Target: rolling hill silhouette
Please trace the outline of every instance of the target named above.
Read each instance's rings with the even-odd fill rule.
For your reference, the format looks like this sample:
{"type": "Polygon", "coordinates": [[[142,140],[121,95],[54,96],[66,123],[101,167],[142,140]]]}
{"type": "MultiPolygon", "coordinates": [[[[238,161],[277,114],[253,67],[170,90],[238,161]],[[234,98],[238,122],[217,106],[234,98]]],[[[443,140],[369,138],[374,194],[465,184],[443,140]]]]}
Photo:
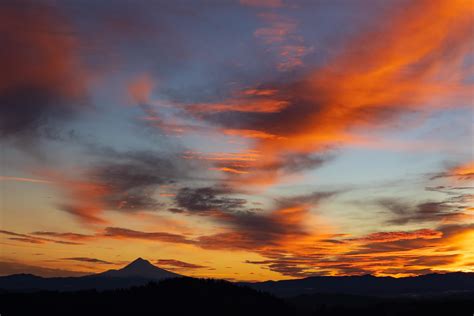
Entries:
{"type": "Polygon", "coordinates": [[[241,283],[255,289],[271,293],[278,296],[287,297],[306,294],[323,293],[338,293],[360,295],[382,296],[399,295],[425,295],[449,293],[464,292],[474,292],[474,273],[453,272],[455,273],[435,274],[430,274],[411,277],[396,278],[390,277],[376,277],[371,275],[353,276],[339,276],[335,277],[327,276],[322,276],[310,277],[302,279],[275,281],[268,281],[256,283],[241,283]]]}
{"type": "Polygon", "coordinates": [[[155,266],[148,261],[141,258],[138,258],[126,266],[121,269],[115,270],[109,270],[101,273],[88,275],[80,277],[61,277],[45,278],[29,274],[19,274],[0,277],[0,289],[8,290],[21,291],[53,290],[64,291],[72,291],[93,289],[100,290],[127,288],[134,286],[144,285],[152,281],[160,281],[166,279],[182,277],[183,276],[155,266]]]}
{"type": "Polygon", "coordinates": [[[155,266],[146,260],[139,258],[122,268],[80,277],[45,278],[29,274],[20,274],[0,277],[0,313],[7,315],[88,315],[191,315],[197,314],[216,315],[330,315],[334,316],[351,314],[364,315],[471,315],[474,308],[474,273],[460,273],[432,274],[414,277],[400,278],[365,276],[325,277],[310,277],[304,279],[250,283],[233,283],[221,280],[201,279],[186,277],[155,266]]]}
{"type": "MultiPolygon", "coordinates": [[[[442,274],[430,274],[412,277],[397,278],[389,277],[377,277],[369,275],[332,277],[324,276],[309,277],[302,279],[248,283],[237,283],[240,285],[247,286],[257,290],[267,292],[280,297],[288,297],[300,295],[324,293],[379,296],[410,295],[424,295],[466,292],[474,292],[474,273],[467,273],[458,272],[442,274]]],[[[143,259],[139,258],[119,270],[109,270],[101,273],[88,275],[80,277],[63,277],[45,278],[29,274],[20,274],[0,277],[0,289],[12,291],[30,291],[45,290],[72,291],[93,289],[100,290],[127,288],[168,279],[184,277],[183,276],[158,267],[143,259]]]]}

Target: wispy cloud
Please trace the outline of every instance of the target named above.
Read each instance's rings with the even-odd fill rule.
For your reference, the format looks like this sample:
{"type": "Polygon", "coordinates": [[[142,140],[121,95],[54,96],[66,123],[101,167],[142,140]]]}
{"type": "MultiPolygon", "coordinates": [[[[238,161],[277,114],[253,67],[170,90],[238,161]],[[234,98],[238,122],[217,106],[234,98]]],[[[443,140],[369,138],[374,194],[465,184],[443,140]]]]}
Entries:
{"type": "Polygon", "coordinates": [[[45,180],[41,179],[31,178],[18,177],[8,176],[0,176],[0,181],[9,181],[18,182],[37,183],[50,183],[50,181],[45,180]]]}
{"type": "Polygon", "coordinates": [[[3,70],[0,80],[0,137],[15,140],[14,144],[30,150],[32,146],[45,128],[61,122],[75,116],[85,105],[84,101],[86,76],[82,70],[78,54],[78,39],[70,27],[68,22],[53,6],[25,1],[21,3],[3,3],[0,14],[3,22],[0,28],[1,40],[4,47],[0,56],[0,66],[3,70]],[[22,21],[30,21],[23,25],[22,21]]]}
{"type": "Polygon", "coordinates": [[[21,242],[36,244],[52,243],[68,245],[80,245],[81,243],[65,240],[58,240],[35,236],[35,234],[25,234],[9,231],[4,230],[0,230],[0,234],[6,235],[9,236],[8,239],[21,242]]]}
{"type": "Polygon", "coordinates": [[[191,270],[207,268],[206,266],[194,264],[174,259],[159,259],[155,261],[156,264],[160,266],[167,267],[174,269],[181,270],[181,269],[186,270],[191,270]]]}
{"type": "Polygon", "coordinates": [[[278,170],[264,170],[268,164],[285,166],[288,156],[301,156],[325,152],[337,146],[359,142],[359,137],[352,131],[379,129],[397,121],[402,114],[412,111],[429,111],[443,106],[441,100],[448,98],[458,100],[457,104],[467,105],[470,98],[470,87],[463,80],[463,62],[470,51],[469,43],[472,8],[464,0],[451,3],[437,1],[411,3],[403,10],[391,12],[392,16],[382,17],[376,21],[377,27],[373,30],[355,37],[346,47],[345,51],[308,75],[286,84],[267,84],[264,88],[278,91],[271,95],[270,99],[284,101],[286,105],[277,111],[268,113],[248,112],[236,112],[230,108],[225,112],[211,112],[201,115],[211,122],[224,126],[228,129],[257,131],[274,137],[258,138],[253,149],[263,157],[259,162],[261,172],[254,172],[238,178],[244,184],[276,182],[282,173],[278,170]],[[431,25],[433,32],[424,32],[424,25],[431,25]],[[447,75],[442,83],[437,78],[443,74],[447,75]],[[419,12],[426,12],[423,16],[419,17],[419,12]]]}
{"type": "Polygon", "coordinates": [[[114,264],[111,262],[95,258],[85,257],[71,257],[69,258],[64,258],[61,260],[74,261],[87,263],[100,264],[114,264]]]}

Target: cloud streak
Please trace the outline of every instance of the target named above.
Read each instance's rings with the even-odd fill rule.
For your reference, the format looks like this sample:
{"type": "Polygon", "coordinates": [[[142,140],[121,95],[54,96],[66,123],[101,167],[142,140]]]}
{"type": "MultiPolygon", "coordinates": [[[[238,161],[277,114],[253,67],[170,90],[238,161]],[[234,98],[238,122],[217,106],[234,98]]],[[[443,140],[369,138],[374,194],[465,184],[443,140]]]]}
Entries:
{"type": "Polygon", "coordinates": [[[149,151],[136,151],[120,152],[107,148],[99,150],[100,160],[90,167],[75,174],[63,174],[46,170],[37,172],[63,194],[63,202],[58,203],[58,208],[74,216],[85,224],[107,224],[107,220],[102,215],[104,211],[109,210],[128,212],[135,212],[155,210],[161,205],[158,199],[163,198],[157,191],[160,186],[172,184],[186,175],[188,166],[184,162],[173,154],[165,154],[149,151]]]}
{"type": "Polygon", "coordinates": [[[154,262],[158,265],[168,267],[173,269],[182,270],[180,269],[187,270],[191,270],[207,268],[206,266],[199,265],[182,261],[174,259],[159,259],[154,262]]]}
{"type": "Polygon", "coordinates": [[[2,3],[0,7],[0,18],[3,22],[0,28],[0,34],[3,48],[0,54],[0,66],[3,70],[0,79],[0,136],[14,141],[19,145],[34,144],[34,140],[41,134],[43,129],[73,117],[84,107],[86,77],[80,66],[78,51],[79,43],[67,21],[54,7],[36,2],[23,1],[19,3],[9,2],[2,3]]]}
{"type": "Polygon", "coordinates": [[[258,89],[275,91],[270,95],[247,96],[265,104],[264,99],[284,102],[285,106],[270,112],[243,108],[238,111],[230,107],[220,107],[217,112],[210,106],[200,116],[211,122],[223,126],[237,134],[236,130],[248,131],[273,136],[257,138],[253,148],[262,158],[253,165],[253,172],[243,175],[227,174],[231,177],[236,177],[244,184],[261,183],[273,183],[285,174],[282,170],[290,158],[326,152],[335,146],[365,143],[355,131],[380,129],[399,121],[403,114],[415,111],[428,111],[442,107],[442,100],[449,98],[457,100],[459,104],[467,105],[471,96],[470,87],[463,82],[464,74],[462,65],[469,53],[470,22],[473,16],[472,7],[467,1],[456,1],[448,3],[441,1],[421,1],[409,4],[402,10],[391,11],[392,16],[380,17],[374,30],[355,37],[346,47],[345,51],[308,75],[295,81],[285,84],[266,84],[258,89]],[[425,25],[431,25],[431,32],[425,32],[425,25]],[[447,79],[441,82],[436,78],[443,75],[447,79]],[[418,12],[425,12],[421,18],[418,12]],[[268,166],[282,166],[273,169],[268,166]]]}

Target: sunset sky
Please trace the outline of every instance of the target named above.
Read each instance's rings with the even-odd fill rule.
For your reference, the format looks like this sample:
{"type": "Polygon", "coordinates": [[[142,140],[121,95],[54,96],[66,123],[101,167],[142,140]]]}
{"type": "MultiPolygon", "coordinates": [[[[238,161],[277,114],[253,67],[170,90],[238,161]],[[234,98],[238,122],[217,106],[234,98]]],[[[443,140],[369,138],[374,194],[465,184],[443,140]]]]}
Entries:
{"type": "Polygon", "coordinates": [[[402,276],[451,271],[474,271],[474,2],[470,0],[361,0],[309,1],[261,0],[185,1],[123,0],[7,1],[0,2],[0,275],[24,272],[47,276],[77,275],[118,268],[140,256],[161,267],[185,275],[247,281],[298,278],[315,275],[353,275],[402,276]]]}

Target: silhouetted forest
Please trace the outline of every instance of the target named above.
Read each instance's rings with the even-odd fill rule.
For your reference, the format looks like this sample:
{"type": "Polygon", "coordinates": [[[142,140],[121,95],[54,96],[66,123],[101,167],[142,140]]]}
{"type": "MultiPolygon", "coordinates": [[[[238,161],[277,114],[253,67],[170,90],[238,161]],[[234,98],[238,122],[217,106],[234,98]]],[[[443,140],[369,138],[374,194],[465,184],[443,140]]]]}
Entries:
{"type": "Polygon", "coordinates": [[[387,297],[362,296],[342,294],[321,294],[303,295],[286,299],[287,302],[296,307],[300,310],[301,315],[324,316],[360,315],[369,316],[461,316],[472,316],[474,313],[474,293],[470,292],[468,293],[463,293],[416,297],[403,297],[399,296],[387,297]]]}
{"type": "Polygon", "coordinates": [[[275,297],[246,287],[236,286],[229,282],[218,280],[183,278],[165,280],[143,286],[120,290],[112,290],[100,292],[96,291],[61,292],[45,291],[30,293],[5,293],[0,296],[0,313],[7,316],[20,315],[69,315],[73,316],[78,315],[84,316],[89,315],[188,315],[246,315],[256,313],[263,315],[292,315],[294,311],[286,302],[275,297]]]}
{"type": "Polygon", "coordinates": [[[359,296],[342,294],[321,294],[303,295],[284,299],[246,287],[219,280],[184,278],[177,278],[127,289],[100,291],[95,290],[71,292],[46,291],[26,293],[3,292],[0,296],[0,312],[2,316],[27,315],[172,315],[290,315],[393,315],[462,315],[471,316],[474,311],[474,293],[446,295],[427,298],[396,298],[359,296]]]}

